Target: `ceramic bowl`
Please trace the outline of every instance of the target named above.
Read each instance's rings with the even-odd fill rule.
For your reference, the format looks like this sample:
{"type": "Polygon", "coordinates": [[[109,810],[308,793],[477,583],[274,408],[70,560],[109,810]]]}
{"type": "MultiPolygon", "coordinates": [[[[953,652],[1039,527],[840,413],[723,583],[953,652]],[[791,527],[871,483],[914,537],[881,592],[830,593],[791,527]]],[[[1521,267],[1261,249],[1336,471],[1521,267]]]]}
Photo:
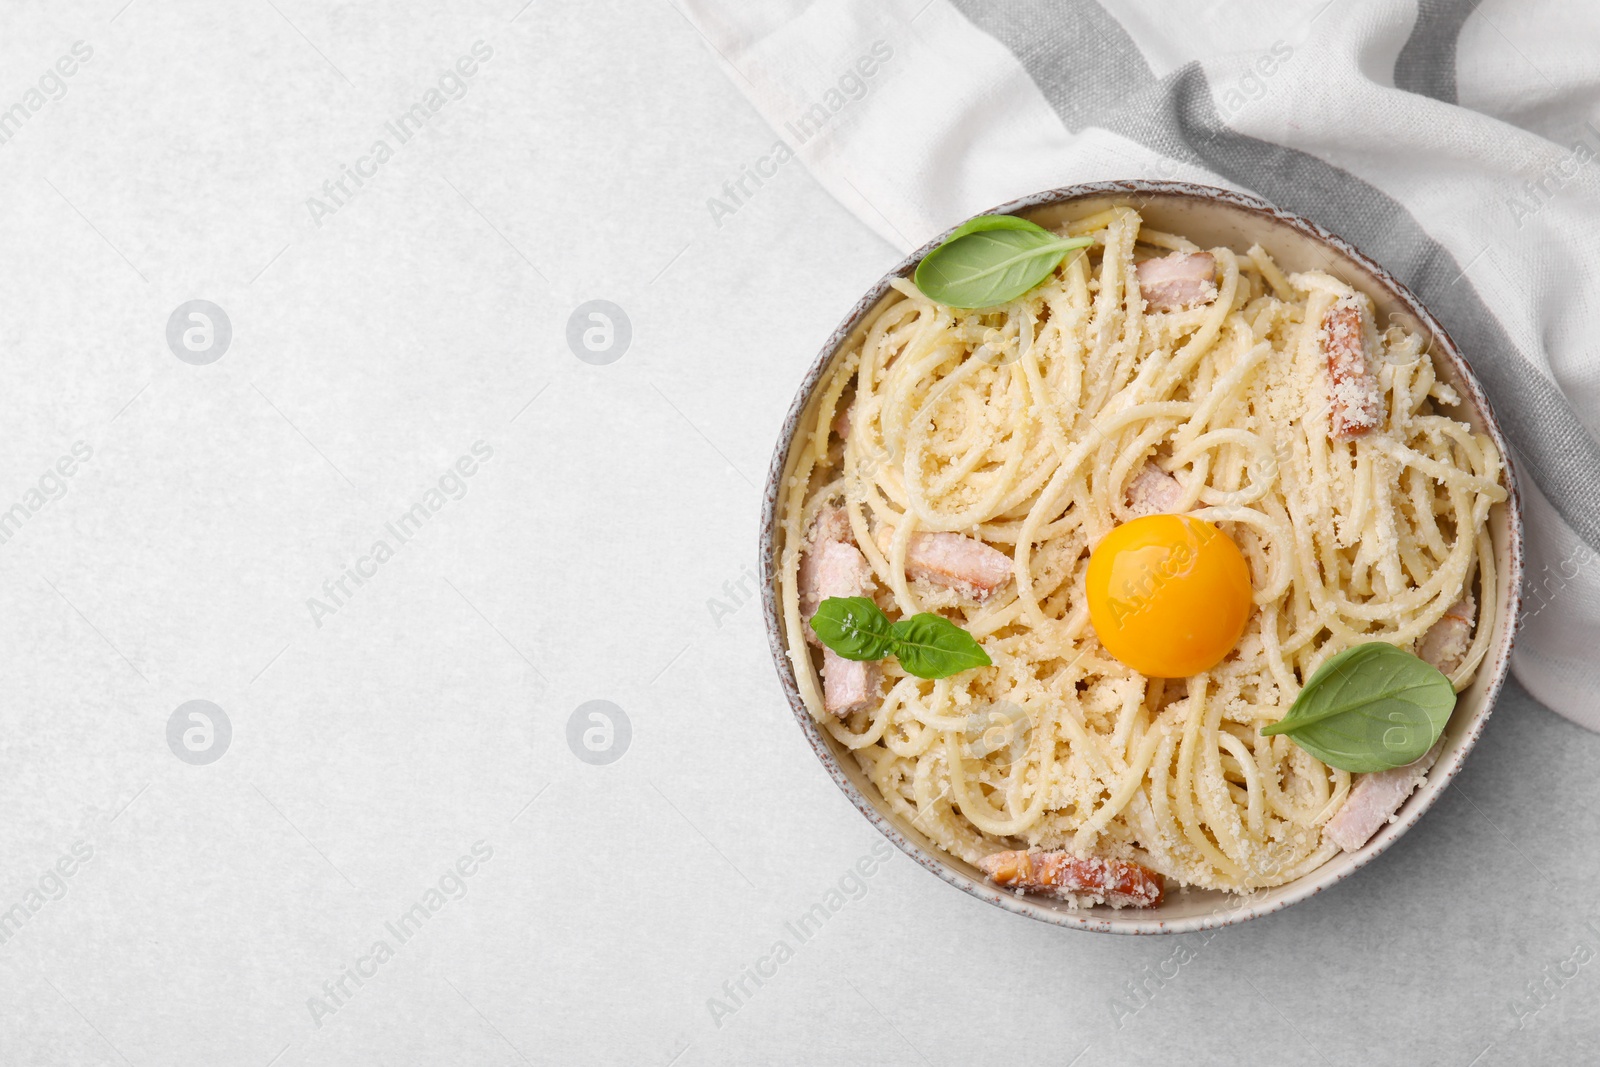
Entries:
{"type": "Polygon", "coordinates": [[[1375,859],[1414,825],[1447,786],[1481,733],[1507,672],[1516,623],[1523,562],[1522,518],[1507,445],[1484,392],[1465,358],[1440,324],[1393,275],[1342,239],[1311,222],[1246,194],[1188,183],[1131,181],[1077,185],[1034,194],[994,208],[992,213],[1017,214],[1047,227],[1118,204],[1135,205],[1149,226],[1188,237],[1202,247],[1226,246],[1241,252],[1258,242],[1286,272],[1321,268],[1372,297],[1379,322],[1396,322],[1427,335],[1439,375],[1454,386],[1463,401],[1452,414],[1492,437],[1506,462],[1507,501],[1492,508],[1489,525],[1494,547],[1499,612],[1483,623],[1494,627],[1489,648],[1472,684],[1461,693],[1445,733],[1445,746],[1426,782],[1359,852],[1338,854],[1318,869],[1284,885],[1242,896],[1207,890],[1174,889],[1153,909],[1074,908],[1049,896],[1022,896],[995,886],[971,865],[942,851],[905,820],[892,813],[846,750],[814,721],[799,696],[787,649],[801,639],[786,632],[776,599],[776,581],[781,554],[780,491],[792,466],[796,429],[808,423],[817,392],[839,355],[858,343],[865,325],[883,304],[897,297],[890,280],[909,277],[922,258],[948,235],[942,234],[905,258],[865,294],[826,341],[806,375],[783,424],[765,487],[760,546],[766,627],[781,685],[797,722],[824,768],[859,811],[899,849],[944,881],[999,908],[1048,923],[1090,931],[1139,934],[1187,932],[1233,924],[1283,909],[1333,885],[1375,859]]]}

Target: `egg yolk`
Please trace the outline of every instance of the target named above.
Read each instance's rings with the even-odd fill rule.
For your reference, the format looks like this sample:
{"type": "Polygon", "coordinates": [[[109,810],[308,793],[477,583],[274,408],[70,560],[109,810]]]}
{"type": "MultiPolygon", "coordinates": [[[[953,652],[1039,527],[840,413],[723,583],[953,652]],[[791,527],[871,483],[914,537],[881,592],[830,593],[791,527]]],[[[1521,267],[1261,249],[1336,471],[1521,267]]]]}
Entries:
{"type": "Polygon", "coordinates": [[[1232,650],[1243,633],[1252,604],[1252,589],[1248,565],[1234,541],[1212,523],[1182,515],[1163,514],[1142,517],[1115,527],[1091,553],[1086,580],[1090,619],[1103,646],[1119,661],[1146,676],[1168,678],[1188,677],[1214,667],[1232,650]]]}

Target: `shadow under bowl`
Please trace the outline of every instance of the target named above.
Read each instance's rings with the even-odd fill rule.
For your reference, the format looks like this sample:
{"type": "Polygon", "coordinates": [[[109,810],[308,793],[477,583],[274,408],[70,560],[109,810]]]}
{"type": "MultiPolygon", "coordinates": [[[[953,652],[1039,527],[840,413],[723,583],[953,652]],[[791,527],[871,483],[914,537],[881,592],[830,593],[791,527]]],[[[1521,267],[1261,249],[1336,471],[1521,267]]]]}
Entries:
{"type": "Polygon", "coordinates": [[[1226,246],[1241,251],[1258,242],[1287,273],[1316,269],[1335,275],[1373,299],[1379,322],[1394,323],[1425,336],[1439,376],[1455,388],[1462,402],[1448,413],[1491,437],[1503,458],[1508,499],[1492,508],[1488,525],[1494,548],[1498,614],[1479,623],[1493,626],[1489,648],[1471,685],[1461,692],[1445,732],[1445,746],[1426,782],[1360,851],[1340,854],[1293,882],[1245,895],[1198,889],[1170,891],[1162,905],[1151,909],[1076,908],[1051,896],[1023,896],[996,886],[973,866],[944,852],[887,806],[851,756],[812,717],[800,697],[788,652],[790,642],[777,602],[777,579],[782,552],[781,492],[795,461],[797,432],[811,422],[821,383],[827,380],[837,359],[858,344],[875,312],[900,295],[889,285],[894,278],[909,278],[922,258],[948,236],[948,231],[904,259],[867,292],[828,339],[806,376],[785,419],[765,486],[760,541],[765,620],[775,664],[793,714],[823,766],[856,808],[901,851],[949,884],[1004,910],[1056,925],[1098,932],[1140,934],[1189,932],[1234,924],[1283,909],[1331,886],[1366,865],[1396,841],[1433,805],[1478,739],[1508,671],[1518,609],[1523,561],[1522,517],[1508,447],[1480,384],[1445,329],[1390,272],[1337,236],[1311,222],[1244,193],[1181,182],[1125,181],[1076,185],[1034,194],[999,206],[989,213],[1020,215],[1048,228],[1118,204],[1135,205],[1148,226],[1187,237],[1202,247],[1226,246]]]}

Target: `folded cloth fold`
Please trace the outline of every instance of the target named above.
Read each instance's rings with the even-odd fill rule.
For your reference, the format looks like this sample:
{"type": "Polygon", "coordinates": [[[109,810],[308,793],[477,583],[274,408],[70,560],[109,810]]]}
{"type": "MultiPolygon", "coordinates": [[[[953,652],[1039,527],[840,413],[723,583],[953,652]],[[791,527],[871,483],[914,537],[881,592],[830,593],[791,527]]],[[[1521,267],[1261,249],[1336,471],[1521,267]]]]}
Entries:
{"type": "Polygon", "coordinates": [[[839,0],[683,0],[691,19],[756,107],[820,182],[889,242],[906,252],[964,218],[1020,195],[1076,182],[1131,178],[1181,179],[1242,189],[1308,217],[1349,240],[1391,269],[1439,316],[1482,379],[1513,448],[1529,528],[1528,609],[1512,667],[1529,693],[1576,723],[1600,731],[1600,571],[1592,546],[1600,544],[1600,354],[1590,341],[1600,304],[1600,243],[1575,238],[1600,226],[1600,107],[1589,58],[1600,46],[1600,7],[1538,0],[1519,7],[1515,22],[1461,5],[1363,0],[1282,4],[1236,0],[1180,10],[1145,0],[1016,0],[898,0],[871,6],[839,0]]]}

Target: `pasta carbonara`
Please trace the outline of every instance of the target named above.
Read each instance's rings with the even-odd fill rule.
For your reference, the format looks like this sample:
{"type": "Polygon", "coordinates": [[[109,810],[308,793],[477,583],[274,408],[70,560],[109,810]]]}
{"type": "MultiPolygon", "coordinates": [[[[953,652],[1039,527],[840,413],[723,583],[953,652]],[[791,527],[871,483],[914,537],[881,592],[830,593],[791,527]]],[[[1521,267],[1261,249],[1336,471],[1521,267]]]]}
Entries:
{"type": "MultiPolygon", "coordinates": [[[[1115,206],[1056,231],[1094,239],[1038,286],[1005,306],[965,312],[929,300],[904,278],[818,390],[814,418],[800,428],[781,505],[780,601],[800,693],[811,712],[854,757],[890,807],[943,849],[994,874],[996,854],[1025,854],[1071,865],[1126,861],[1185,885],[1241,892],[1281,884],[1317,868],[1341,847],[1328,825],[1351,800],[1354,775],[1324,765],[1283,736],[1263,737],[1321,663],[1358,643],[1385,641],[1435,662],[1458,690],[1467,685],[1487,649],[1496,588],[1487,516],[1506,495],[1493,441],[1447,413],[1460,402],[1413,331],[1375,321],[1371,300],[1326,272],[1284,274],[1262,248],[1201,250],[1183,237],[1146,228],[1135,209],[1115,206]],[[1217,667],[1183,679],[1147,678],[1106,653],[1090,623],[1084,581],[1091,550],[1118,524],[1158,511],[1211,521],[1236,543],[1249,566],[1251,607],[1243,636],[1217,667]],[[934,611],[980,641],[993,665],[929,681],[886,661],[859,665],[799,640],[827,583],[870,596],[891,620],[934,611]]],[[[1051,883],[1114,904],[1150,902],[1092,879],[1051,883]]]]}

